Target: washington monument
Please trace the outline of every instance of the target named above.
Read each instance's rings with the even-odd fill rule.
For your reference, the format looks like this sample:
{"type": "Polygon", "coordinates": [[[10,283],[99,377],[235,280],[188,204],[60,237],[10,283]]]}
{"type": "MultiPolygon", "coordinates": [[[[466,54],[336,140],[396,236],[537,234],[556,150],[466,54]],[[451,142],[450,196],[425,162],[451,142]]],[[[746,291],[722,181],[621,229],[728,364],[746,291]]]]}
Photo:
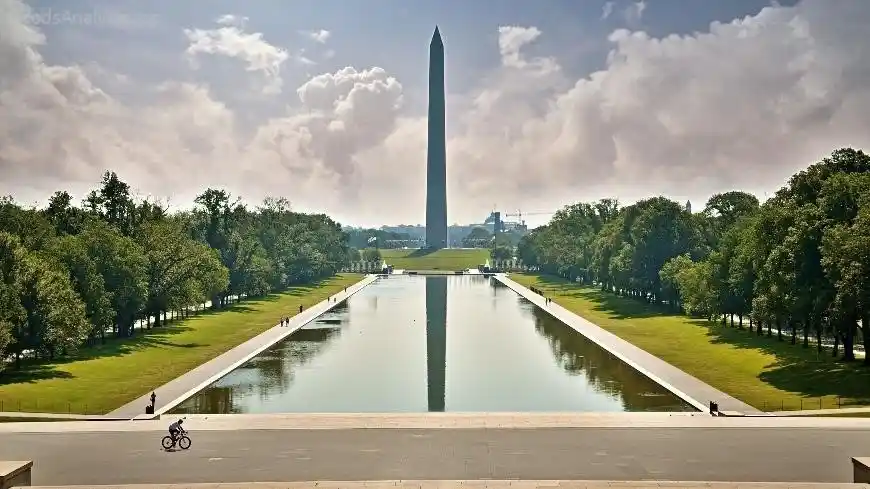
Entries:
{"type": "Polygon", "coordinates": [[[440,33],[436,26],[429,48],[429,91],[428,124],[426,211],[426,248],[439,249],[448,247],[446,188],[446,144],[445,111],[444,48],[440,33]]]}

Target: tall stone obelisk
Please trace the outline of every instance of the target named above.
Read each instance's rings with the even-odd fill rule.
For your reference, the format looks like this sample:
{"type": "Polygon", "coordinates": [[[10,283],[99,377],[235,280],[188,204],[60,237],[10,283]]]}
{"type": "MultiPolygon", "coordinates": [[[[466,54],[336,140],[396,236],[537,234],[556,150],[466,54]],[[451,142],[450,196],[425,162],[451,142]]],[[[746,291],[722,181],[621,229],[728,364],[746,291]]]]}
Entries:
{"type": "Polygon", "coordinates": [[[444,57],[444,47],[439,30],[436,26],[430,45],[429,75],[428,139],[427,160],[426,219],[426,248],[440,249],[448,247],[447,222],[446,171],[446,143],[444,57]]]}

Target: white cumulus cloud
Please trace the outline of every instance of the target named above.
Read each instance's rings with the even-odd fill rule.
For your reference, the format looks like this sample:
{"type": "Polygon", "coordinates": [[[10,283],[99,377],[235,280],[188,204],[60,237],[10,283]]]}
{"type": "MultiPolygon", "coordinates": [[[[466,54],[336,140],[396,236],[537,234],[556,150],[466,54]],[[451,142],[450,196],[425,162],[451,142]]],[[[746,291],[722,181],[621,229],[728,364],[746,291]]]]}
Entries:
{"type": "MultiPolygon", "coordinates": [[[[478,222],[496,203],[501,209],[550,210],[573,201],[613,196],[628,200],[658,194],[699,201],[713,192],[736,188],[754,191],[773,190],[796,170],[843,145],[870,148],[870,48],[864,27],[870,23],[870,4],[862,0],[805,0],[793,7],[771,6],[749,17],[713,24],[698,34],[655,37],[637,30],[617,30],[609,35],[610,51],[600,70],[571,80],[557,56],[528,56],[526,47],[549,34],[533,26],[503,26],[491,51],[503,61],[497,71],[481,77],[480,86],[450,105],[448,152],[449,220],[478,222]]],[[[349,67],[311,77],[279,113],[259,118],[221,101],[207,85],[191,83],[189,77],[152,84],[127,77],[123,83],[136,87],[136,100],[113,94],[93,72],[72,64],[49,65],[40,54],[46,40],[36,27],[26,25],[27,8],[17,0],[0,1],[0,194],[12,193],[26,200],[43,199],[62,186],[80,192],[94,184],[103,170],[111,168],[144,193],[171,196],[175,203],[186,203],[205,185],[221,186],[254,202],[266,195],[286,195],[298,208],[322,210],[354,223],[423,222],[427,119],[406,109],[403,82],[382,67],[349,67]]],[[[246,31],[238,18],[226,18],[214,30],[189,30],[191,55],[212,54],[241,59],[251,76],[274,81],[287,53],[246,31]]],[[[446,51],[461,49],[445,37],[446,51]]]]}
{"type": "Polygon", "coordinates": [[[623,10],[623,16],[627,24],[634,27],[639,24],[647,7],[645,0],[639,0],[641,1],[634,2],[628,6],[623,10]]]}
{"type": "Polygon", "coordinates": [[[331,35],[330,31],[322,29],[311,31],[306,31],[305,34],[308,38],[316,42],[321,44],[326,43],[331,35]]]}
{"type": "Polygon", "coordinates": [[[281,66],[289,57],[287,51],[277,47],[264,40],[262,33],[248,33],[244,31],[244,24],[246,19],[231,15],[224,15],[216,21],[223,26],[215,29],[185,29],[184,32],[190,43],[186,51],[193,61],[199,55],[207,54],[224,56],[237,59],[245,62],[247,71],[259,73],[265,78],[266,82],[263,87],[263,92],[269,94],[280,93],[283,83],[280,73],[281,66]]]}
{"type": "Polygon", "coordinates": [[[602,7],[601,20],[606,20],[612,15],[615,3],[612,1],[606,1],[602,7]]]}

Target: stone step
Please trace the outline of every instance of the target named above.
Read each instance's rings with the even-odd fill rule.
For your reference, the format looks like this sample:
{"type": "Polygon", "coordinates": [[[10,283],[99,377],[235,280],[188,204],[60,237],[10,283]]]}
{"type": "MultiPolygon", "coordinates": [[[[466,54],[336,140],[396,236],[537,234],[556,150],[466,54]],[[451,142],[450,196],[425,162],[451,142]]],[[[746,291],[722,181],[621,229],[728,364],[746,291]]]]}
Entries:
{"type": "Polygon", "coordinates": [[[221,483],[167,484],[140,484],[101,486],[33,486],[34,488],[51,489],[71,488],[118,489],[281,489],[380,489],[397,488],[420,489],[473,489],[509,489],[558,488],[566,489],[655,488],[693,489],[697,488],[712,489],[870,489],[869,484],[807,483],[771,483],[767,482],[751,483],[657,481],[602,481],[562,480],[397,480],[395,481],[316,481],[294,482],[221,483]]]}

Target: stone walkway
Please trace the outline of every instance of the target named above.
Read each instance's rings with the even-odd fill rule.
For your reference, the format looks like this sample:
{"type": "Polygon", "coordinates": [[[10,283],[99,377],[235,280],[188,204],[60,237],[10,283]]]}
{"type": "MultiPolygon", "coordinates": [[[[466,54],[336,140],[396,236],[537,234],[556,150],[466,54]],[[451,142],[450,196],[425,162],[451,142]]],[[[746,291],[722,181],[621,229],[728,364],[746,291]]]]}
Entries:
{"type": "MultiPolygon", "coordinates": [[[[277,325],[255,337],[156,389],[157,403],[155,411],[157,415],[168,411],[198,391],[212,383],[278,342],[286,338],[310,322],[378,279],[377,275],[369,275],[359,282],[347,288],[347,292],[341,292],[291,317],[288,325],[283,326],[277,325]],[[339,301],[332,301],[334,296],[339,301]]],[[[143,414],[146,406],[150,403],[150,392],[108,414],[108,417],[148,419],[154,416],[143,414]]]]}
{"type": "Polygon", "coordinates": [[[609,489],[614,487],[636,489],[654,488],[705,489],[870,489],[870,484],[796,483],[751,483],[620,481],[540,480],[439,480],[422,481],[402,480],[387,481],[324,481],[290,482],[231,483],[167,484],[140,484],[105,486],[32,486],[36,489],[86,488],[117,489],[291,489],[385,489],[390,488],[425,489],[475,488],[480,489],[526,489],[549,488],[580,489],[609,489]]]}
{"type": "Polygon", "coordinates": [[[547,304],[545,298],[512,280],[503,274],[496,274],[496,279],[553,316],[571,327],[587,338],[629,365],[666,388],[698,409],[703,411],[707,410],[709,401],[716,401],[721,412],[729,411],[738,413],[762,415],[761,411],[739,400],[724,393],[626,341],[553,302],[547,304]]]}
{"type": "MultiPolygon", "coordinates": [[[[493,429],[386,429],[302,430],[250,429],[214,431],[201,429],[191,420],[192,447],[188,450],[165,451],[159,446],[167,425],[160,431],[69,433],[0,433],[0,460],[33,460],[33,485],[166,484],[193,483],[242,483],[253,481],[509,480],[589,480],[765,482],[825,482],[848,483],[853,481],[852,458],[870,454],[870,430],[769,428],[621,428],[493,429]]],[[[94,425],[151,424],[147,422],[89,423],[94,425]]],[[[707,418],[737,421],[761,418],[707,418]]]]}
{"type": "Polygon", "coordinates": [[[846,416],[858,414],[865,414],[870,418],[870,407],[857,407],[855,408],[820,409],[814,410],[786,411],[780,411],[769,413],[778,416],[792,416],[796,417],[801,416],[846,416]]]}

